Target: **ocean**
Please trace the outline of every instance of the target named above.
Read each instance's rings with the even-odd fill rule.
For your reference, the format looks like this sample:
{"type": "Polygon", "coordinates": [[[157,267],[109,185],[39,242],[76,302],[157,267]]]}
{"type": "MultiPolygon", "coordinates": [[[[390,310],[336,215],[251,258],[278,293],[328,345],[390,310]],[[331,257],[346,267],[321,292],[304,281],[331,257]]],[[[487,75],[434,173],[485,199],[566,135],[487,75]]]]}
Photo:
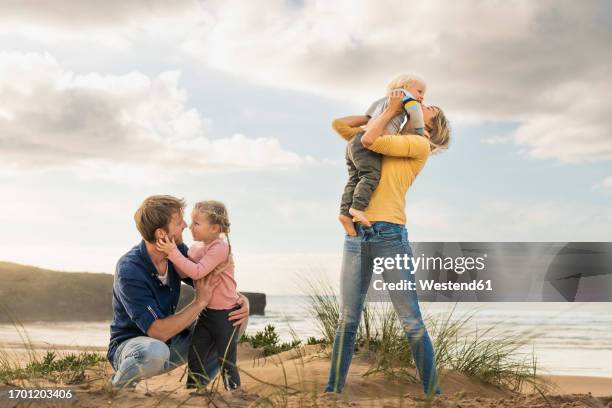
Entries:
{"type": "MultiPolygon", "coordinates": [[[[421,306],[424,316],[445,317],[455,306],[454,317],[458,318],[467,314],[474,314],[468,328],[481,332],[494,326],[493,333],[499,336],[528,333],[535,338],[518,351],[529,354],[533,351],[537,359],[539,373],[546,374],[612,377],[612,303],[432,303],[422,302],[421,306]]],[[[261,330],[268,324],[274,325],[282,340],[288,341],[295,337],[304,340],[310,336],[321,337],[314,320],[309,311],[307,296],[267,296],[266,316],[251,316],[247,333],[254,333],[261,330]]],[[[31,343],[65,347],[105,347],[108,343],[108,322],[61,322],[45,323],[41,322],[23,325],[31,343]]],[[[0,342],[7,346],[22,345],[23,340],[13,325],[0,325],[0,342]]]]}

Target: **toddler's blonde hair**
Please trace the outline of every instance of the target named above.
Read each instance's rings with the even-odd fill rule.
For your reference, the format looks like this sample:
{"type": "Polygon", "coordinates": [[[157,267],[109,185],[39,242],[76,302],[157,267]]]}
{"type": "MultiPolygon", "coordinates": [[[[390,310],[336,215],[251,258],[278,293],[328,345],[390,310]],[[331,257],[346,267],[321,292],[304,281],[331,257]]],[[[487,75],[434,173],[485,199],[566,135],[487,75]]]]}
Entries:
{"type": "Polygon", "coordinates": [[[230,227],[229,215],[226,207],[222,202],[214,200],[208,200],[195,203],[194,209],[207,218],[209,223],[215,225],[219,225],[221,233],[224,233],[228,243],[229,248],[228,259],[231,253],[231,245],[229,237],[230,227]]]}
{"type": "Polygon", "coordinates": [[[387,91],[390,92],[393,90],[401,88],[406,88],[418,82],[426,84],[423,78],[417,75],[413,74],[401,74],[391,80],[387,86],[387,91]]]}

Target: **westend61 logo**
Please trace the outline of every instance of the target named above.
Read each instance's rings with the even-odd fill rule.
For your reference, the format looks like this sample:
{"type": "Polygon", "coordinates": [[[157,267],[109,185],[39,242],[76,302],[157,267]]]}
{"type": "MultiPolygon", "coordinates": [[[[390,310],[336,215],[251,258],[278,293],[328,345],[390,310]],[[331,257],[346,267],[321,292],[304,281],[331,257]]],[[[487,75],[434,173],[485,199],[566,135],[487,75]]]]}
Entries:
{"type": "MultiPolygon", "coordinates": [[[[386,272],[383,279],[374,279],[373,288],[378,291],[383,290],[399,291],[404,290],[417,290],[417,283],[412,279],[406,279],[401,276],[407,272],[411,275],[415,275],[417,271],[438,271],[455,272],[458,276],[468,272],[480,272],[486,269],[485,262],[487,254],[477,257],[462,256],[458,257],[428,256],[422,255],[418,257],[411,256],[407,254],[398,254],[393,257],[377,257],[373,259],[373,273],[379,275],[386,272]]],[[[467,282],[440,282],[433,279],[418,279],[418,283],[421,290],[450,291],[493,291],[491,280],[474,279],[467,282]]]]}

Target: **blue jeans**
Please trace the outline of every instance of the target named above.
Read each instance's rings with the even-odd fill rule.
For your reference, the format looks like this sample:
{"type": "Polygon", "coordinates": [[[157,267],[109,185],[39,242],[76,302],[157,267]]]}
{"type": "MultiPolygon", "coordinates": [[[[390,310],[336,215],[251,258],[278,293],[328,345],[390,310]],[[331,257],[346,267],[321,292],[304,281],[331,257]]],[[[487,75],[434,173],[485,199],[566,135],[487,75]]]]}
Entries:
{"type": "MultiPolygon", "coordinates": [[[[193,329],[178,334],[171,339],[169,345],[159,340],[146,336],[135,337],[124,341],[118,346],[113,359],[113,367],[116,371],[111,380],[114,387],[123,387],[127,388],[134,387],[140,380],[167,372],[187,362],[188,354],[192,339],[193,329]]],[[[206,373],[210,373],[210,381],[218,371],[218,360],[216,351],[212,351],[206,363],[206,373]]]]}
{"type": "MultiPolygon", "coordinates": [[[[412,257],[405,226],[386,222],[375,222],[371,228],[356,225],[358,234],[354,237],[346,236],[345,240],[340,283],[341,301],[340,319],[337,328],[333,348],[329,378],[325,392],[341,392],[344,386],[355,347],[356,337],[366,295],[372,275],[374,258],[381,257],[395,258],[396,255],[412,257]]],[[[390,299],[404,329],[426,395],[440,394],[433,346],[422,319],[416,291],[409,290],[389,291],[390,299]]],[[[405,280],[414,282],[415,278],[409,269],[399,270],[386,270],[381,274],[385,282],[398,282],[405,280]]]]}

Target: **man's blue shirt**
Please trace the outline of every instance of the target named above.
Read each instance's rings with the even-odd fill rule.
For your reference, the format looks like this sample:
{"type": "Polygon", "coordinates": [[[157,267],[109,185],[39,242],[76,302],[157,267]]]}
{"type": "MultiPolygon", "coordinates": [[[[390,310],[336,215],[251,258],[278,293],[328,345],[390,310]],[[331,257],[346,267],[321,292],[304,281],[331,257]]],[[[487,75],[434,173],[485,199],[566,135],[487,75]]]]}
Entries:
{"type": "MultiPolygon", "coordinates": [[[[172,263],[168,261],[168,280],[165,286],[158,277],[158,273],[151,260],[143,240],[118,260],[114,277],[112,306],[113,310],[113,318],[110,328],[110,342],[107,357],[112,362],[115,351],[118,345],[125,340],[139,336],[145,336],[154,320],[167,317],[175,313],[180,294],[181,280],[172,263]]],[[[179,244],[178,248],[181,253],[186,256],[188,247],[184,244],[179,244]]],[[[192,284],[191,279],[185,279],[186,283],[192,284]]]]}

